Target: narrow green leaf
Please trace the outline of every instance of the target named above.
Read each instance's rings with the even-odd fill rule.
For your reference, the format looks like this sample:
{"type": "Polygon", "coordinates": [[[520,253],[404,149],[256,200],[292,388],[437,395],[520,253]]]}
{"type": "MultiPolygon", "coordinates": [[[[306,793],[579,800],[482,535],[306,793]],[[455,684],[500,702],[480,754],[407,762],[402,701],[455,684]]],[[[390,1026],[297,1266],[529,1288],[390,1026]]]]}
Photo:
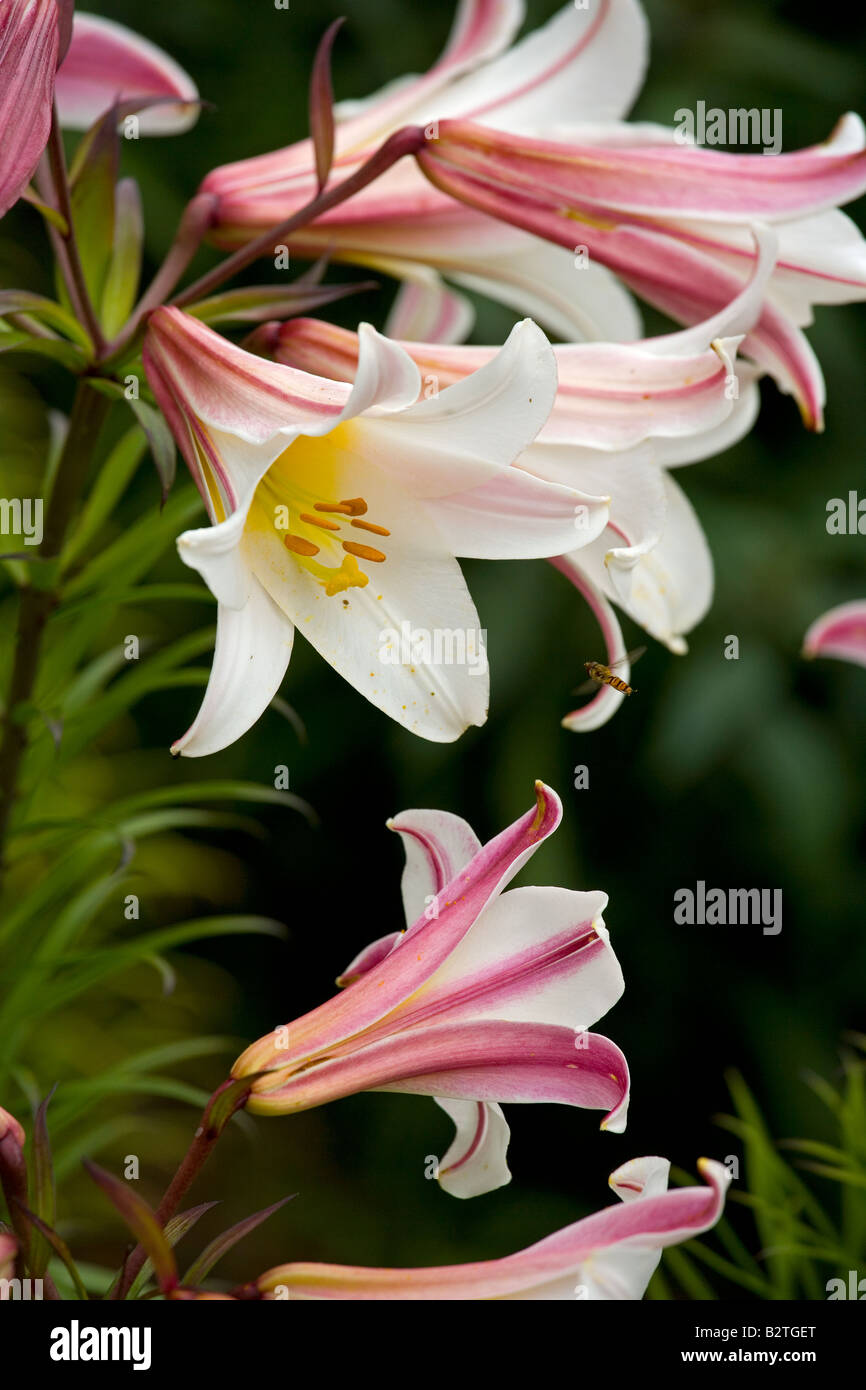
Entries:
{"type": "Polygon", "coordinates": [[[126,1184],[91,1161],[85,1160],[84,1166],[90,1177],[105,1193],[148,1256],[157,1281],[162,1292],[169,1292],[178,1284],[177,1267],[171,1247],[150,1206],[126,1184]]]}
{"type": "Polygon", "coordinates": [[[212,1270],[220,1259],[236,1244],[297,1195],[293,1194],[242,1220],[215,1238],[201,1253],[189,1268],[182,1281],[185,1287],[198,1287],[212,1270]]]}

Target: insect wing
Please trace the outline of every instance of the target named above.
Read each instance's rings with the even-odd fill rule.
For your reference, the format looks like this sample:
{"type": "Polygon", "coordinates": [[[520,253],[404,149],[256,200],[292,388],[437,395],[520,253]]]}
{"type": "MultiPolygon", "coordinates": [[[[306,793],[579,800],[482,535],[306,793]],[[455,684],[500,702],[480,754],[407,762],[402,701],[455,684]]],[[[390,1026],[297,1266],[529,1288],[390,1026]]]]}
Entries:
{"type": "Polygon", "coordinates": [[[636,648],[632,650],[614,662],[610,663],[608,669],[611,671],[615,671],[619,668],[626,665],[633,666],[645,653],[648,648],[644,645],[636,648]]]}

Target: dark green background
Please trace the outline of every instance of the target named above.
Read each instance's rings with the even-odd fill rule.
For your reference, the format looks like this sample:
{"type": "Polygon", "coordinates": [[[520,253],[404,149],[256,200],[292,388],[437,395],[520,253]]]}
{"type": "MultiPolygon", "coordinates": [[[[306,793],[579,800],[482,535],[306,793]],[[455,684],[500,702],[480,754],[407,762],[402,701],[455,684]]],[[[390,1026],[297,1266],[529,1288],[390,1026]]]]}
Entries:
{"type": "MultiPolygon", "coordinates": [[[[400,848],[383,823],[404,806],[437,806],[461,813],[485,839],[526,809],[539,775],[564,796],[565,824],[520,880],[607,891],[607,920],[626,978],[626,996],[598,1028],[622,1045],[632,1067],[634,1101],[625,1136],[601,1135],[594,1113],[551,1107],[510,1107],[512,1186],[470,1203],[455,1202],[424,1178],[425,1156],[444,1152],[450,1125],[429,1100],[364,1095],[294,1119],[256,1120],[254,1136],[231,1134],[197,1189],[197,1199],[224,1196],[222,1225],[290,1190],[300,1195],[224,1267],[238,1276],[292,1258],[383,1264],[420,1264],[503,1255],[607,1201],[606,1174],[631,1155],[660,1152],[691,1171],[697,1156],[737,1153],[712,1117],[728,1107],[724,1069],[741,1068],[777,1134],[825,1138],[825,1115],[801,1079],[807,1069],[835,1076],[841,1032],[864,1024],[863,671],[828,661],[806,668],[797,654],[807,624],[832,604],[866,594],[862,538],[826,534],[826,501],[865,486],[862,455],[864,315],[858,306],[820,312],[811,335],[828,380],[827,430],[818,438],[803,431],[795,405],[765,383],[761,416],[753,436],[723,456],[678,473],[703,522],[718,569],[715,602],[683,659],[653,644],[639,669],[639,693],[604,730],[580,737],[559,727],[586,658],[601,655],[593,620],[564,580],[542,562],[465,565],[489,643],[493,690],[489,723],[450,747],[421,743],[376,712],[300,640],[283,691],[308,727],[305,746],[273,711],[237,746],[207,761],[159,769],[159,780],[237,775],[270,783],[275,763],[289,764],[292,789],[316,807],[318,829],[287,813],[264,814],[270,838],[261,844],[212,839],[246,861],[229,906],[273,913],[289,926],[287,942],[223,940],[209,956],[221,968],[196,977],[218,1004],[208,1027],[249,1040],[326,998],[336,973],[365,941],[400,926],[400,848]],[[780,887],[784,895],[784,928],[777,938],[751,928],[679,927],[673,923],[673,892],[699,879],[712,886],[780,887]],[[726,634],[740,637],[740,661],[722,659],[726,634]],[[573,790],[573,768],[589,765],[590,790],[573,790]]],[[[306,81],[315,42],[333,16],[349,15],[333,59],[337,96],[361,96],[397,74],[427,67],[444,42],[453,7],[386,0],[336,4],[293,1],[287,13],[266,0],[191,0],[160,7],[106,0],[99,11],[144,31],[185,65],[213,106],[190,135],[125,147],[126,169],[142,181],[151,257],[163,253],[185,202],[212,166],[289,143],[306,133],[306,81]]],[[[785,150],[821,140],[844,110],[861,107],[865,22],[860,11],[811,4],[652,0],[653,61],[636,116],[670,123],[678,106],[782,107],[785,150]]],[[[142,1103],[139,1132],[99,1157],[117,1169],[125,1152],[148,1153],[141,1190],[155,1199],[174,1153],[160,1140],[166,1107],[142,1103]]],[[[154,763],[187,723],[198,697],[193,690],[151,700],[139,709],[141,738],[154,763]]],[[[366,316],[381,325],[392,290],[387,285],[333,315],[349,325],[366,316]]],[[[506,312],[490,307],[480,315],[476,341],[500,341],[511,324],[506,312]]],[[[201,614],[155,614],[153,635],[165,641],[201,614]]],[[[205,899],[176,889],[176,916],[197,912],[205,899]]],[[[220,1081],[223,1063],[217,1058],[194,1068],[204,1086],[220,1081]]],[[[143,475],[131,511],[154,503],[154,484],[143,475]]],[[[530,28],[559,6],[529,0],[530,28]]]]}

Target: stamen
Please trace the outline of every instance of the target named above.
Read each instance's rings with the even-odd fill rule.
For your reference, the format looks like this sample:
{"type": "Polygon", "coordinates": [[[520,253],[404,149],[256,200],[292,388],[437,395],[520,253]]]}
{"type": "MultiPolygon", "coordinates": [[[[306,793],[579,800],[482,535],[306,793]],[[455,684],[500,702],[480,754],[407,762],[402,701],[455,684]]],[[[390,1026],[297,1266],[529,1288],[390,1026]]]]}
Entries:
{"type": "Polygon", "coordinates": [[[349,499],[341,499],[341,505],[350,508],[349,514],[355,516],[363,515],[368,509],[366,501],[361,497],[349,499]]]}
{"type": "Polygon", "coordinates": [[[326,530],[335,531],[339,531],[339,524],[324,517],[317,517],[311,514],[303,512],[299,514],[300,520],[319,527],[326,530]]]}
{"type": "Polygon", "coordinates": [[[369,561],[378,562],[384,562],[387,556],[382,552],[366,545],[343,541],[342,548],[350,554],[369,561]]]}
{"type": "Polygon", "coordinates": [[[354,527],[383,536],[389,536],[391,533],[387,528],[373,523],[361,520],[353,519],[350,524],[354,527]]]}
{"type": "Polygon", "coordinates": [[[316,511],[330,513],[340,513],[344,515],[350,516],[355,514],[351,506],[346,503],[334,503],[316,502],[313,504],[316,511]]]}
{"type": "Polygon", "coordinates": [[[319,553],[320,547],[305,539],[288,533],[284,538],[284,544],[289,550],[301,555],[309,556],[313,556],[319,553]]]}

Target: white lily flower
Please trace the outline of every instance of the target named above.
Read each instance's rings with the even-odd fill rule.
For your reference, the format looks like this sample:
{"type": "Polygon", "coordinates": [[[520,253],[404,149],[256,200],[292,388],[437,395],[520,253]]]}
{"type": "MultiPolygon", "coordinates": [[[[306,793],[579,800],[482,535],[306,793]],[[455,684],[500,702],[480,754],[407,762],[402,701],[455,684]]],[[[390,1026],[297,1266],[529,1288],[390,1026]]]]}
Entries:
{"type": "Polygon", "coordinates": [[[295,627],[369,700],[412,732],[435,741],[450,741],[487,718],[488,674],[479,619],[455,556],[501,559],[547,558],[574,548],[578,512],[583,544],[600,535],[608,520],[608,501],[510,466],[541,430],[555,401],[557,377],[554,355],[543,333],[529,320],[516,326],[502,350],[443,395],[422,400],[420,371],[404,349],[363,324],[353,384],[329,380],[246,353],[179,309],[160,309],[150,319],[144,350],[146,373],[208,507],[213,525],[182,534],[178,544],[183,561],[203,574],[220,605],[213,671],[199,715],[172,751],[198,757],[228,746],[255,722],[274,696],[287,669],[295,627]]]}

